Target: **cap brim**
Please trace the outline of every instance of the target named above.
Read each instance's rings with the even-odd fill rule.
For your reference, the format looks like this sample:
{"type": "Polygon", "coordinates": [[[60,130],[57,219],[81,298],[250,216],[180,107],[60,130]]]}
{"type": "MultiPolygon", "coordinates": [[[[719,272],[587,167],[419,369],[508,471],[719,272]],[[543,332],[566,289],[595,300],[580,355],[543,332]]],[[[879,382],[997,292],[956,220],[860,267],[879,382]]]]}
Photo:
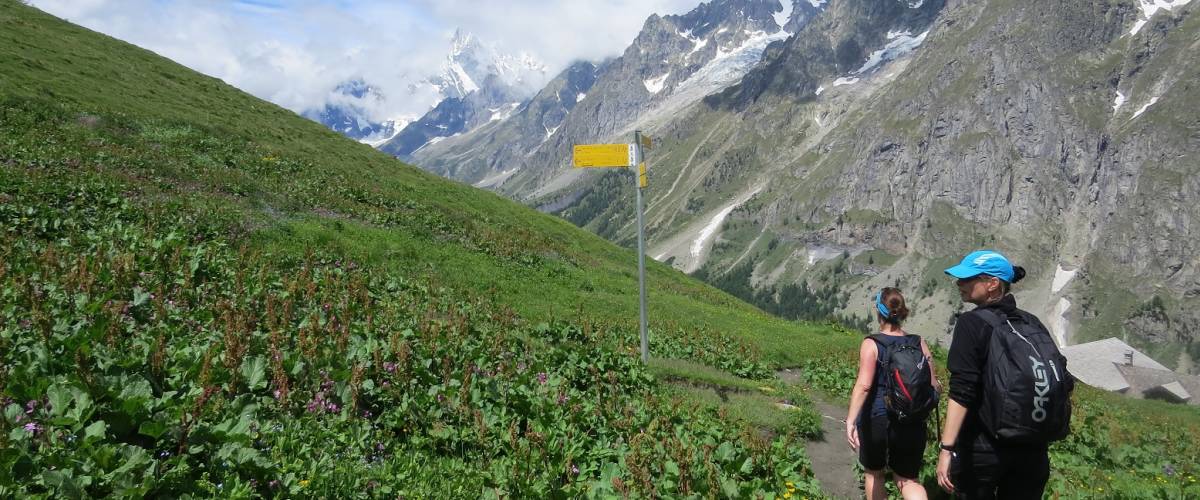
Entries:
{"type": "Polygon", "coordinates": [[[960,264],[956,266],[946,269],[945,273],[953,277],[960,279],[964,279],[974,277],[982,274],[978,269],[960,264]]]}

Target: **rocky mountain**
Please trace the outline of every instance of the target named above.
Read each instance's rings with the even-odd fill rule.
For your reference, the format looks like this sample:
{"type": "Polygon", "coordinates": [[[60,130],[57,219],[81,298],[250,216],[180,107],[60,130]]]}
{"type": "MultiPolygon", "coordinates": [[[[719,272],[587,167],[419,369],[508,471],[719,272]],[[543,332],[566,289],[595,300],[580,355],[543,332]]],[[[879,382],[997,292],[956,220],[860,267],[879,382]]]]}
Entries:
{"type": "MultiPolygon", "coordinates": [[[[416,155],[424,166],[471,181],[488,172],[515,171],[497,188],[623,244],[634,240],[632,178],[622,171],[580,174],[565,167],[571,143],[626,140],[624,133],[636,125],[661,140],[649,156],[651,184],[647,191],[647,222],[651,256],[710,279],[771,310],[795,299],[820,304],[798,308],[867,318],[869,297],[881,286],[898,285],[907,292],[916,312],[910,328],[943,340],[962,304],[941,270],[969,250],[989,246],[1006,252],[1031,272],[1015,290],[1024,307],[1040,315],[1064,345],[1117,336],[1173,368],[1192,372],[1200,352],[1200,264],[1193,231],[1200,222],[1198,167],[1200,148],[1200,67],[1194,55],[1200,46],[1200,11],[1192,1],[1068,0],[1056,2],[921,0],[831,0],[795,26],[795,33],[767,46],[761,58],[727,87],[656,112],[699,68],[681,77],[668,41],[686,39],[681,17],[654,17],[622,57],[601,68],[593,88],[549,138],[508,131],[449,139],[416,155]],[[500,151],[498,144],[534,140],[546,142],[534,150],[500,151]]],[[[746,16],[742,30],[764,29],[762,14],[746,16]]],[[[697,10],[712,12],[719,1],[697,10]]]]}
{"type": "Polygon", "coordinates": [[[425,82],[446,97],[430,111],[398,132],[394,137],[377,145],[380,150],[405,159],[424,146],[476,129],[481,125],[508,117],[545,82],[547,68],[530,55],[509,56],[492,46],[483,44],[475,37],[460,30],[455,33],[452,49],[447,58],[443,73],[425,82]]]}
{"type": "Polygon", "coordinates": [[[632,131],[631,127],[655,116],[670,116],[676,110],[736,81],[757,61],[769,43],[785,39],[791,30],[800,29],[825,3],[801,1],[784,5],[778,0],[712,0],[683,15],[650,16],[633,42],[620,57],[596,65],[581,63],[567,69],[511,117],[491,126],[433,144],[413,154],[413,160],[424,168],[467,182],[491,186],[515,195],[546,191],[578,180],[573,173],[558,177],[557,172],[569,159],[571,143],[594,142],[632,131]]]}
{"type": "Polygon", "coordinates": [[[509,54],[467,32],[456,30],[444,63],[438,73],[409,84],[397,97],[387,96],[378,88],[360,79],[345,82],[334,88],[324,108],[307,111],[304,115],[352,138],[369,143],[397,156],[405,156],[431,141],[467,131],[494,118],[504,117],[537,91],[547,78],[547,67],[529,53],[509,54]],[[406,116],[379,118],[379,109],[385,109],[387,98],[401,98],[428,104],[430,110],[421,116],[406,116]]]}
{"type": "Polygon", "coordinates": [[[381,91],[360,79],[356,79],[340,84],[333,90],[327,103],[320,109],[309,110],[301,114],[305,117],[323,124],[332,129],[353,139],[365,142],[374,142],[392,137],[410,121],[402,118],[376,120],[371,110],[381,104],[385,97],[381,91]]]}

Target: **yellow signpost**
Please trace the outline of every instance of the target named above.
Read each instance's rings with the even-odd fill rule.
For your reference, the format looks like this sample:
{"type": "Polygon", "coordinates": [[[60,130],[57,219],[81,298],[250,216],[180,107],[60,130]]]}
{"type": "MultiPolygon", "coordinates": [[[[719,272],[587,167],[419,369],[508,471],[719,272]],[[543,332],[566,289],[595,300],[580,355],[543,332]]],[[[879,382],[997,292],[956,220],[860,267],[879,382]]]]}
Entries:
{"type": "Polygon", "coordinates": [[[629,144],[592,144],[590,145],[575,145],[573,153],[573,166],[579,168],[628,167],[634,165],[634,148],[629,144]]]}
{"type": "Polygon", "coordinates": [[[646,287],[645,280],[645,251],[642,191],[648,187],[648,173],[643,152],[652,148],[653,141],[650,136],[644,135],[639,131],[635,131],[633,144],[604,144],[574,145],[573,150],[573,159],[572,163],[575,168],[625,168],[637,166],[636,179],[637,184],[636,195],[636,203],[638,230],[639,303],[639,309],[641,352],[643,363],[648,363],[649,347],[648,343],[646,287]]]}

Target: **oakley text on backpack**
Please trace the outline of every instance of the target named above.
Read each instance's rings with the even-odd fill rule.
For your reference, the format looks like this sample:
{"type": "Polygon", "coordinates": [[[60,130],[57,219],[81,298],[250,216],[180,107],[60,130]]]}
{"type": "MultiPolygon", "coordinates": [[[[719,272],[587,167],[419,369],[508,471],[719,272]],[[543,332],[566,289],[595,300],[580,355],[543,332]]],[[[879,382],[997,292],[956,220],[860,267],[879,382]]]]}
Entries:
{"type": "Polygon", "coordinates": [[[983,378],[984,393],[980,407],[980,416],[985,426],[995,438],[1004,442],[1021,443],[1045,443],[1062,439],[1070,433],[1071,396],[1074,386],[1074,377],[1066,370],[1067,361],[1042,323],[1025,311],[1019,311],[1016,317],[1006,318],[992,310],[980,309],[981,315],[993,328],[988,350],[987,364],[983,378]]]}

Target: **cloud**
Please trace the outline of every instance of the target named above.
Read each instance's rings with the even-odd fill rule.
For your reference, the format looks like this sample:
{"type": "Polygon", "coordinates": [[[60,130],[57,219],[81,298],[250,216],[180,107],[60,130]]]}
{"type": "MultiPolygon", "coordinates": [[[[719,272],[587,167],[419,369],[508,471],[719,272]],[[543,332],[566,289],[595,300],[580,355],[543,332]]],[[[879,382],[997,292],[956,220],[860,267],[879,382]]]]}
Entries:
{"type": "Polygon", "coordinates": [[[699,4],[698,0],[517,1],[419,0],[400,1],[362,0],[32,0],[34,6],[72,22],[146,48],[196,70],[215,77],[252,94],[298,112],[321,107],[334,99],[330,91],[338,84],[358,77],[379,88],[387,98],[370,109],[377,118],[420,115],[434,104],[432,94],[410,95],[409,85],[439,71],[448,50],[454,28],[462,28],[510,53],[527,52],[547,63],[551,77],[576,59],[596,60],[619,54],[633,39],[650,13],[668,14],[684,12],[699,4]]]}

